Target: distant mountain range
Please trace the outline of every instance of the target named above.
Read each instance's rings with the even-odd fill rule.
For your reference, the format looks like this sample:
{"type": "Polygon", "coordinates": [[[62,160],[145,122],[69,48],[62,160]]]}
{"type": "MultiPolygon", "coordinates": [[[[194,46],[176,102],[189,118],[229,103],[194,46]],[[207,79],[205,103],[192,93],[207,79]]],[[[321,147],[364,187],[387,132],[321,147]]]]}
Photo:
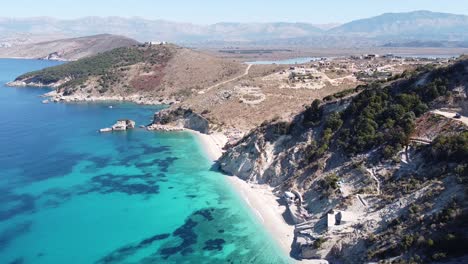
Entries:
{"type": "Polygon", "coordinates": [[[439,39],[456,40],[466,39],[468,36],[468,16],[462,15],[458,15],[425,11],[418,11],[407,13],[387,13],[376,17],[353,21],[330,30],[329,33],[336,34],[357,35],[362,36],[384,38],[400,38],[404,37],[410,39],[441,40],[439,39]]]}
{"type": "Polygon", "coordinates": [[[0,47],[12,44],[33,42],[38,39],[51,38],[57,38],[84,36],[107,33],[126,36],[141,41],[150,41],[161,40],[188,45],[233,44],[303,45],[318,46],[322,45],[347,46],[374,45],[383,45],[387,43],[411,43],[415,41],[468,41],[468,16],[424,11],[416,11],[407,13],[387,13],[376,17],[358,20],[341,25],[330,24],[320,25],[304,23],[220,23],[209,25],[203,25],[137,18],[107,17],[89,17],[71,20],[62,20],[44,17],[19,19],[0,18],[0,47]]]}

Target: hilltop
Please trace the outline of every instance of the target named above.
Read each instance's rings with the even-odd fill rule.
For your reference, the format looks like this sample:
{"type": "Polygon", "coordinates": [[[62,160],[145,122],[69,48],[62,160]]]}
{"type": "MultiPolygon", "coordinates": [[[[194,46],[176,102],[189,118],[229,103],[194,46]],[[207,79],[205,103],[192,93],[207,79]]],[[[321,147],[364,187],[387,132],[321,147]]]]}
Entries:
{"type": "Polygon", "coordinates": [[[154,104],[162,102],[180,101],[204,88],[243,74],[247,66],[231,60],[221,59],[202,53],[170,44],[159,45],[143,44],[136,46],[119,48],[72,62],[19,76],[15,81],[9,84],[13,86],[47,86],[56,88],[54,94],[57,100],[76,100],[80,101],[89,100],[104,100],[108,99],[146,102],[154,104]]]}
{"type": "Polygon", "coordinates": [[[139,44],[138,42],[129,38],[121,36],[106,34],[97,35],[84,37],[63,39],[55,40],[51,41],[5,47],[0,47],[0,58],[22,58],[35,59],[58,60],[71,61],[94,55],[117,48],[124,47],[128,47],[139,44]]]}

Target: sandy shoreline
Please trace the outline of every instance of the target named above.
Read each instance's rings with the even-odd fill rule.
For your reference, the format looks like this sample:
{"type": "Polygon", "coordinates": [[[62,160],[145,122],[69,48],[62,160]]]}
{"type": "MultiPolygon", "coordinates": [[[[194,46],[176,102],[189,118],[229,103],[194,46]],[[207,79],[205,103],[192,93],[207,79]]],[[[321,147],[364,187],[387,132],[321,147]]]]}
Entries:
{"type": "MultiPolygon", "coordinates": [[[[285,205],[280,205],[277,201],[278,197],[273,194],[272,188],[266,186],[249,183],[233,176],[234,177],[227,177],[228,181],[250,207],[259,220],[264,226],[284,252],[286,256],[289,256],[294,236],[294,226],[287,223],[282,215],[287,209],[285,205]]],[[[214,161],[218,159],[222,154],[222,148],[226,141],[226,137],[220,133],[207,135],[196,132],[192,132],[197,136],[209,158],[214,161]]]]}

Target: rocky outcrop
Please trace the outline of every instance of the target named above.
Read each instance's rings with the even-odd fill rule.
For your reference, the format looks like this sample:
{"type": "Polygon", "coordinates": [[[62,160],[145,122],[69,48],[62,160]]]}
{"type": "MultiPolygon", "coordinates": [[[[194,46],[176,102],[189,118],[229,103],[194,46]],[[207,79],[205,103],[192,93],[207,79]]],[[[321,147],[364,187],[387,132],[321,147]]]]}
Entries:
{"type": "MultiPolygon", "coordinates": [[[[455,230],[458,228],[445,226],[433,231],[438,215],[443,214],[455,197],[457,201],[464,201],[463,185],[454,183],[456,176],[449,168],[462,167],[467,165],[452,163],[443,163],[437,164],[428,160],[428,146],[410,145],[391,159],[384,159],[380,153],[382,146],[376,146],[366,152],[352,155],[346,154],[339,144],[340,137],[333,137],[324,143],[325,120],[334,113],[346,110],[353,98],[348,98],[344,100],[323,105],[321,111],[323,116],[312,125],[304,124],[305,112],[298,115],[290,122],[276,121],[265,124],[251,132],[227,150],[218,162],[221,169],[227,173],[248,181],[273,186],[277,191],[298,190],[303,194],[304,206],[308,213],[303,214],[300,207],[293,203],[289,204],[288,209],[295,224],[293,248],[290,254],[298,258],[335,260],[340,263],[360,263],[397,257],[406,258],[413,253],[399,246],[402,240],[412,236],[421,240],[422,233],[426,237],[436,236],[447,233],[447,229],[455,230]],[[317,154],[323,144],[327,145],[326,150],[317,154]],[[400,161],[399,156],[410,157],[400,161]]],[[[428,112],[415,120],[413,135],[426,137],[432,140],[441,135],[458,135],[468,130],[462,123],[436,116],[428,112]]],[[[416,252],[419,248],[412,244],[407,247],[416,252]]],[[[346,116],[346,111],[343,116],[345,126],[350,116],[346,116]]],[[[466,210],[466,203],[461,203],[460,207],[466,210]]],[[[463,216],[458,215],[458,219],[463,220],[463,216]]]]}
{"type": "Polygon", "coordinates": [[[174,109],[169,109],[163,110],[155,114],[153,124],[170,125],[176,127],[184,128],[200,132],[200,133],[209,134],[209,121],[201,115],[196,113],[189,109],[179,107],[174,109]]]}
{"type": "Polygon", "coordinates": [[[154,124],[152,124],[148,126],[145,128],[149,131],[159,131],[170,132],[183,131],[184,129],[184,128],[172,126],[166,125],[154,124]]]}
{"type": "MultiPolygon", "coordinates": [[[[237,176],[245,180],[266,184],[276,187],[285,183],[292,184],[292,182],[286,180],[299,175],[302,171],[304,160],[307,160],[307,148],[311,142],[320,133],[320,129],[308,129],[302,125],[304,117],[304,114],[300,114],[291,122],[285,122],[281,121],[262,126],[253,131],[243,139],[229,149],[221,158],[219,162],[221,169],[229,174],[237,176]]],[[[324,115],[335,112],[343,111],[349,104],[350,100],[344,100],[323,105],[323,109],[324,115]]]]}
{"type": "Polygon", "coordinates": [[[98,131],[102,133],[106,132],[119,131],[124,131],[135,128],[136,122],[132,120],[126,119],[120,119],[122,120],[118,120],[111,128],[103,128],[98,131]]]}
{"type": "Polygon", "coordinates": [[[47,83],[40,81],[39,81],[33,77],[29,78],[19,79],[6,83],[7,86],[12,87],[44,87],[57,88],[66,83],[72,80],[71,78],[67,77],[55,82],[51,82],[47,83]]]}

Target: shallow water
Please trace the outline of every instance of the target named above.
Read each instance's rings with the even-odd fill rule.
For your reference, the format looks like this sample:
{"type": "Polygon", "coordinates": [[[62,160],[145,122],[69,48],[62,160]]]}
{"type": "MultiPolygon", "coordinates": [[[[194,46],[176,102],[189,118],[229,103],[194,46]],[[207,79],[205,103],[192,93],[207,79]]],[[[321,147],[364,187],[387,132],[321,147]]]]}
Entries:
{"type": "Polygon", "coordinates": [[[227,183],[225,176],[211,168],[212,164],[205,156],[196,138],[189,133],[158,133],[137,129],[127,132],[100,134],[95,132],[100,128],[112,125],[117,119],[128,118],[136,121],[138,125],[149,123],[154,112],[161,109],[154,106],[138,106],[131,104],[102,103],[98,104],[42,104],[40,96],[48,89],[28,88],[7,88],[2,85],[21,73],[57,64],[53,62],[28,60],[0,60],[0,263],[180,263],[284,263],[288,261],[245,204],[227,183]]]}

